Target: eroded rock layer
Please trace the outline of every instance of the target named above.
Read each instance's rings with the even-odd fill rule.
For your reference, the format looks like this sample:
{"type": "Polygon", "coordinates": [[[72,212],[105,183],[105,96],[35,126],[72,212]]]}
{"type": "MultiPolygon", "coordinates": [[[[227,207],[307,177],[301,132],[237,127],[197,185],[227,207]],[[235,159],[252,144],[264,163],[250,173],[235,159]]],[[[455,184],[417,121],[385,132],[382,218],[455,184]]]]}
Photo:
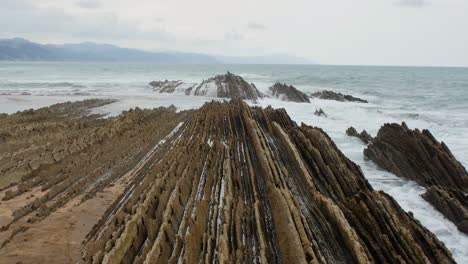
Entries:
{"type": "Polygon", "coordinates": [[[442,243],[409,214],[403,211],[393,198],[383,192],[374,191],[367,182],[358,166],[346,158],[322,129],[304,125],[298,126],[292,122],[284,110],[251,108],[240,99],[229,103],[212,102],[194,112],[187,121],[148,156],[147,162],[135,171],[134,180],[90,232],[83,248],[83,262],[88,263],[317,263],[454,263],[451,255],[442,243]]]}
{"type": "Polygon", "coordinates": [[[343,102],[351,102],[368,103],[368,101],[360,98],[349,95],[344,94],[326,90],[318,92],[316,92],[311,94],[311,97],[314,98],[329,100],[333,100],[343,102]]]}
{"type": "Polygon", "coordinates": [[[310,103],[308,96],[291,85],[284,84],[280,83],[276,83],[271,87],[269,88],[271,95],[275,98],[277,98],[283,101],[289,101],[303,103],[310,103]]]}
{"type": "Polygon", "coordinates": [[[462,164],[458,162],[448,148],[443,142],[439,143],[428,130],[410,130],[404,122],[402,125],[396,124],[385,124],[379,131],[377,136],[374,140],[364,151],[364,155],[375,162],[380,166],[398,176],[413,180],[417,182],[421,185],[429,188],[427,192],[422,196],[450,220],[455,223],[460,230],[468,234],[468,173],[462,164]]]}
{"type": "MultiPolygon", "coordinates": [[[[15,236],[45,219],[58,210],[65,207],[71,201],[75,201],[79,204],[94,198],[96,194],[111,186],[144,159],[146,154],[177,125],[185,120],[187,112],[177,113],[175,107],[147,110],[133,109],[113,118],[103,118],[99,115],[89,115],[91,109],[114,101],[107,100],[89,100],[80,102],[59,104],[44,108],[0,116],[0,134],[2,138],[0,145],[0,215],[0,250],[8,246],[15,236]]],[[[0,253],[2,259],[7,260],[5,255],[11,248],[0,253]]],[[[73,217],[87,218],[76,213],[73,217]]],[[[26,263],[36,262],[29,259],[26,263]]],[[[13,250],[19,246],[12,246],[13,250]]],[[[58,227],[61,223],[55,223],[58,227]]]]}
{"type": "Polygon", "coordinates": [[[152,87],[153,87],[153,90],[158,92],[161,93],[184,93],[184,94],[196,85],[196,84],[185,83],[179,80],[175,81],[170,81],[167,80],[163,81],[153,81],[148,84],[152,87]]]}
{"type": "Polygon", "coordinates": [[[358,133],[356,129],[354,127],[350,127],[346,130],[346,134],[349,136],[356,137],[360,139],[364,144],[368,144],[373,141],[373,137],[365,130],[364,130],[360,133],[358,133]]]}
{"type": "Polygon", "coordinates": [[[247,100],[257,101],[259,99],[264,97],[265,95],[260,92],[255,86],[256,85],[247,82],[241,77],[229,72],[227,74],[219,75],[204,81],[199,84],[185,83],[181,81],[154,81],[148,84],[156,91],[162,93],[176,93],[197,96],[203,96],[217,98],[225,98],[236,99],[241,98],[247,100]]]}

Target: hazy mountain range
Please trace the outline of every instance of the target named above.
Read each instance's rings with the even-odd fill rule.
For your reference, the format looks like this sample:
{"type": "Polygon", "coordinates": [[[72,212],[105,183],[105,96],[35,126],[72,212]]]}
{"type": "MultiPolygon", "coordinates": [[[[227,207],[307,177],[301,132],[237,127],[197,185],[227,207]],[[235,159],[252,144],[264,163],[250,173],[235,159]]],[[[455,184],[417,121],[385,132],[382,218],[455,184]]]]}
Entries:
{"type": "Polygon", "coordinates": [[[184,63],[205,64],[228,63],[237,64],[311,64],[311,62],[305,59],[293,56],[285,55],[258,56],[252,57],[241,57],[210,55],[195,53],[166,51],[162,52],[152,52],[135,49],[125,48],[107,44],[100,44],[88,42],[76,44],[64,44],[60,45],[44,44],[35,43],[21,38],[16,38],[12,39],[0,39],[0,60],[7,61],[93,61],[116,62],[141,62],[164,63],[184,63]]]}

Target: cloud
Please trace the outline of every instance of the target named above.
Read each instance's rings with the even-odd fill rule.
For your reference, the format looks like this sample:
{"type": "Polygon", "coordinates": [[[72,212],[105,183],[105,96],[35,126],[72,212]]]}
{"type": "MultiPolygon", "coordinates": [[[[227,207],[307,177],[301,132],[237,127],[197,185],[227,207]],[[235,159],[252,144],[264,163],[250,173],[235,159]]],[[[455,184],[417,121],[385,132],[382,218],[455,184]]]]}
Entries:
{"type": "Polygon", "coordinates": [[[100,7],[101,7],[101,3],[99,1],[93,0],[83,0],[78,2],[77,1],[77,5],[82,8],[87,9],[96,9],[100,7]]]}
{"type": "Polygon", "coordinates": [[[397,2],[396,1],[396,5],[402,6],[413,7],[422,7],[427,5],[429,3],[425,0],[401,0],[397,2]]]}
{"type": "Polygon", "coordinates": [[[229,32],[225,33],[224,38],[229,41],[236,41],[245,39],[245,36],[240,33],[236,30],[235,31],[234,29],[229,32]]]}
{"type": "MultiPolygon", "coordinates": [[[[67,12],[63,8],[38,6],[34,0],[22,0],[10,1],[0,0],[0,5],[2,5],[2,16],[0,16],[0,29],[1,27],[0,37],[9,37],[42,38],[46,36],[47,39],[77,39],[99,41],[138,39],[139,40],[164,41],[171,40],[174,38],[170,33],[160,30],[143,30],[137,21],[120,19],[115,13],[106,11],[82,12],[78,14],[67,12]],[[1,4],[5,2],[10,4],[6,5],[1,4]]],[[[85,1],[89,3],[88,8],[95,5],[89,4],[97,1],[85,1]]]]}
{"type": "Polygon", "coordinates": [[[258,30],[265,30],[269,29],[265,25],[260,23],[251,22],[250,23],[249,22],[247,26],[249,29],[258,30]]]}

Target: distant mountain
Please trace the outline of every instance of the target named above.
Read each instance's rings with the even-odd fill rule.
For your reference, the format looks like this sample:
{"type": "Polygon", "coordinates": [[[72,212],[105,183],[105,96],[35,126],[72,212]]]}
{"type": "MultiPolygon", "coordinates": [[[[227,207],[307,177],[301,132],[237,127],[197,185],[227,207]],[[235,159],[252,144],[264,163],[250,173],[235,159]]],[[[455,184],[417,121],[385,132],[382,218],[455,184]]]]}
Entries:
{"type": "Polygon", "coordinates": [[[306,59],[294,56],[282,54],[276,55],[259,56],[247,57],[243,57],[221,56],[217,56],[216,59],[222,63],[233,64],[314,64],[314,63],[306,59]]]}
{"type": "Polygon", "coordinates": [[[99,44],[87,42],[78,44],[46,45],[35,43],[19,38],[7,39],[0,40],[0,60],[21,61],[98,61],[133,62],[179,63],[219,63],[214,57],[206,55],[189,53],[182,53],[178,54],[163,52],[148,52],[135,49],[123,48],[107,44],[99,44]]]}
{"type": "Polygon", "coordinates": [[[68,44],[56,45],[35,43],[21,38],[15,38],[13,39],[0,39],[0,61],[95,61],[118,62],[142,62],[165,63],[182,63],[205,64],[307,64],[311,63],[301,58],[287,56],[241,57],[215,56],[195,53],[177,52],[152,52],[135,49],[125,48],[107,44],[99,44],[88,42],[76,44],[68,44]]]}

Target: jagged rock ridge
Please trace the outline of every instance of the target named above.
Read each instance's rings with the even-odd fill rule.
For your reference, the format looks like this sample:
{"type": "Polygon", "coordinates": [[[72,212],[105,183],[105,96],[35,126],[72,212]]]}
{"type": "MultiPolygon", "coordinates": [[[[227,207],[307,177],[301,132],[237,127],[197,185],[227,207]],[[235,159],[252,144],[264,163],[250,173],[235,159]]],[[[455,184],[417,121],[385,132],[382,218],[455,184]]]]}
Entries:
{"type": "Polygon", "coordinates": [[[428,130],[410,130],[404,122],[402,125],[396,124],[385,124],[379,131],[377,136],[374,140],[364,151],[364,155],[375,162],[380,166],[398,176],[413,180],[428,188],[427,192],[421,196],[449,219],[463,232],[468,234],[468,173],[462,164],[458,162],[448,148],[443,142],[439,143],[428,130]]]}
{"type": "Polygon", "coordinates": [[[105,211],[105,207],[114,194],[125,188],[125,181],[133,179],[126,173],[145,159],[145,155],[186,117],[187,112],[176,113],[175,107],[159,108],[151,110],[131,109],[114,118],[104,118],[100,115],[90,115],[91,109],[114,102],[109,100],[88,100],[80,102],[63,103],[35,110],[29,110],[10,115],[0,115],[0,133],[2,140],[0,148],[0,255],[3,263],[37,263],[41,262],[64,263],[75,262],[79,255],[79,244],[89,230],[84,226],[105,211]],[[67,256],[71,256],[76,260],[71,262],[67,256]],[[62,252],[55,256],[50,252],[62,252]]]}
{"type": "Polygon", "coordinates": [[[283,101],[289,101],[303,103],[310,103],[310,101],[307,95],[295,88],[294,86],[280,83],[276,83],[271,87],[269,89],[272,96],[279,99],[283,101]]]}
{"type": "Polygon", "coordinates": [[[239,98],[256,101],[265,96],[256,88],[254,84],[250,84],[241,77],[229,72],[227,74],[219,75],[204,81],[202,83],[198,84],[185,83],[181,81],[152,81],[149,85],[153,87],[155,91],[162,93],[171,93],[178,92],[186,95],[203,96],[221,98],[228,98],[235,99],[239,98]]]}
{"type": "Polygon", "coordinates": [[[107,212],[89,234],[83,248],[83,263],[187,263],[210,262],[233,263],[383,263],[455,263],[449,252],[441,242],[409,214],[404,212],[393,198],[383,192],[374,191],[364,177],[359,167],[344,156],[329,137],[321,129],[303,125],[297,126],[283,110],[251,108],[240,99],[230,103],[212,102],[199,109],[148,158],[148,162],[135,172],[134,181],[107,212]]]}
{"type": "Polygon", "coordinates": [[[364,130],[360,133],[358,133],[356,129],[354,127],[350,127],[346,130],[346,134],[349,136],[356,137],[360,139],[364,144],[368,144],[373,141],[373,137],[365,130],[364,130]]]}
{"type": "Polygon", "coordinates": [[[341,93],[337,93],[332,91],[325,90],[323,91],[313,93],[310,95],[312,98],[316,98],[328,100],[333,100],[343,102],[351,102],[368,103],[368,101],[360,98],[355,97],[350,95],[346,95],[341,93]]]}

